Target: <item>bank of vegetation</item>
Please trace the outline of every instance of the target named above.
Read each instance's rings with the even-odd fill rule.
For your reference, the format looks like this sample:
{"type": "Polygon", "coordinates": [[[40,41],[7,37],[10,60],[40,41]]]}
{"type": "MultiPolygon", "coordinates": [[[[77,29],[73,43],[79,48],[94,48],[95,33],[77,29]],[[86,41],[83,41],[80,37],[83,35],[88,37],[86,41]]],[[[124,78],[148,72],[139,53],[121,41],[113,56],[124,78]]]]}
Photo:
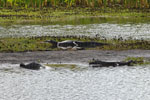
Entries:
{"type": "MultiPolygon", "coordinates": [[[[0,25],[17,24],[23,23],[23,24],[27,23],[27,24],[32,22],[36,24],[37,23],[48,23],[58,23],[76,19],[88,17],[99,17],[108,18],[108,17],[120,19],[132,17],[133,19],[142,20],[146,17],[149,18],[150,14],[150,8],[150,0],[0,0],[0,25]]],[[[0,52],[15,52],[28,51],[55,50],[59,50],[56,48],[51,48],[51,44],[42,44],[41,42],[45,40],[53,39],[57,41],[68,40],[72,40],[89,41],[91,41],[89,40],[112,44],[113,42],[113,45],[106,46],[94,48],[94,49],[115,50],[137,49],[150,49],[150,42],[145,40],[144,41],[140,40],[117,40],[108,40],[94,39],[88,38],[84,39],[80,39],[76,37],[72,38],[64,37],[66,38],[56,38],[49,36],[50,37],[46,37],[42,36],[44,37],[17,38],[1,38],[0,41],[0,52]]]]}
{"type": "Polygon", "coordinates": [[[150,6],[150,0],[0,0],[0,6],[3,7],[24,7],[26,8],[30,7],[37,8],[37,7],[41,8],[46,7],[63,6],[69,7],[74,6],[74,7],[78,6],[87,7],[116,7],[133,8],[149,8],[150,6]]]}
{"type": "Polygon", "coordinates": [[[72,36],[60,37],[62,36],[44,36],[42,37],[31,37],[23,38],[25,37],[15,38],[1,38],[0,43],[0,52],[17,52],[34,51],[41,51],[59,50],[61,50],[57,48],[53,48],[52,44],[48,43],[43,43],[43,41],[50,40],[54,40],[59,42],[60,41],[67,40],[90,41],[94,41],[102,43],[106,43],[110,45],[107,45],[101,46],[94,48],[86,48],[84,49],[89,49],[106,50],[125,50],[138,49],[149,50],[150,48],[150,41],[146,40],[141,40],[129,39],[125,40],[117,39],[108,39],[110,40],[97,38],[92,38],[85,36],[80,37],[72,36]]]}
{"type": "Polygon", "coordinates": [[[9,24],[21,24],[33,22],[36,23],[43,23],[47,22],[49,23],[72,20],[77,19],[88,17],[107,17],[112,18],[116,17],[122,19],[123,17],[126,18],[132,17],[134,19],[143,20],[143,17],[149,17],[150,15],[150,8],[150,0],[0,0],[0,25],[9,24]]]}

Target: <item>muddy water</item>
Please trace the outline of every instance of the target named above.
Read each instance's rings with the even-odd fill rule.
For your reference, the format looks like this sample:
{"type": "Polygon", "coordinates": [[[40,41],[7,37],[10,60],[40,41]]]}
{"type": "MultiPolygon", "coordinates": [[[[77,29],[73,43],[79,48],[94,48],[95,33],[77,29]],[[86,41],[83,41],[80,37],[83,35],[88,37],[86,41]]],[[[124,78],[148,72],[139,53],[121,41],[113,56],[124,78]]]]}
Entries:
{"type": "Polygon", "coordinates": [[[1,64],[0,67],[0,99],[3,100],[149,100],[150,96],[150,67],[149,65],[145,66],[139,66],[131,67],[123,66],[125,67],[105,68],[98,68],[94,69],[87,66],[84,70],[73,71],[68,69],[51,69],[53,68],[42,69],[38,71],[29,70],[27,69],[23,69],[19,68],[17,64],[9,65],[11,64],[1,64]]]}
{"type": "Polygon", "coordinates": [[[1,25],[0,28],[0,37],[10,37],[35,36],[47,36],[54,35],[58,36],[71,35],[83,35],[95,37],[96,36],[110,38],[114,38],[114,37],[118,38],[119,37],[128,38],[132,37],[133,38],[139,39],[143,38],[146,39],[150,39],[150,34],[149,36],[150,31],[149,28],[150,30],[149,18],[145,19],[144,18],[139,20],[135,18],[123,19],[119,20],[118,18],[111,18],[113,19],[107,18],[84,18],[80,19],[77,19],[70,22],[63,23],[59,22],[55,23],[48,23],[44,24],[42,23],[34,24],[30,23],[23,25],[24,24],[17,25],[13,25],[5,26],[1,25]]]}

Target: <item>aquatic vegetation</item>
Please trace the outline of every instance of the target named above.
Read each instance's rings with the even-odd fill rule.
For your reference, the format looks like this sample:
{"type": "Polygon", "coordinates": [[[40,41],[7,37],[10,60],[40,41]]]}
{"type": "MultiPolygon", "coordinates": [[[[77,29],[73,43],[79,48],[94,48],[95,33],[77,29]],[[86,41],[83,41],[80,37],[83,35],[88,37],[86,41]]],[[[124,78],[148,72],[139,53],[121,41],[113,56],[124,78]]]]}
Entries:
{"type": "Polygon", "coordinates": [[[64,68],[71,69],[72,70],[77,68],[77,65],[73,64],[44,64],[47,66],[54,68],[64,68]]]}
{"type": "Polygon", "coordinates": [[[144,57],[127,57],[127,59],[126,57],[124,61],[131,61],[132,60],[134,62],[136,62],[132,64],[135,65],[145,65],[150,64],[150,61],[146,60],[144,57]]]}
{"type": "Polygon", "coordinates": [[[57,64],[45,64],[45,66],[53,68],[56,70],[59,69],[68,69],[72,71],[83,71],[87,70],[87,67],[83,67],[82,65],[75,64],[63,63],[59,63],[57,64]]]}
{"type": "MultiPolygon", "coordinates": [[[[131,20],[130,18],[132,17],[132,21],[134,18],[134,21],[141,22],[146,18],[149,20],[148,16],[150,16],[149,10],[150,9],[137,9],[133,10],[127,9],[120,9],[120,10],[113,8],[103,8],[97,7],[99,8],[85,7],[84,8],[78,7],[72,7],[68,8],[64,7],[59,6],[61,7],[43,8],[44,9],[35,8],[27,8],[29,9],[21,8],[15,8],[9,9],[5,8],[1,8],[0,13],[0,25],[6,26],[10,25],[23,24],[44,24],[58,24],[65,23],[71,21],[71,25],[73,23],[79,23],[81,18],[90,18],[95,17],[107,18],[106,21],[107,21],[118,18],[118,20],[116,21],[122,22],[126,22],[126,20],[131,20]]],[[[88,20],[81,20],[85,23],[89,23],[88,20]]]]}

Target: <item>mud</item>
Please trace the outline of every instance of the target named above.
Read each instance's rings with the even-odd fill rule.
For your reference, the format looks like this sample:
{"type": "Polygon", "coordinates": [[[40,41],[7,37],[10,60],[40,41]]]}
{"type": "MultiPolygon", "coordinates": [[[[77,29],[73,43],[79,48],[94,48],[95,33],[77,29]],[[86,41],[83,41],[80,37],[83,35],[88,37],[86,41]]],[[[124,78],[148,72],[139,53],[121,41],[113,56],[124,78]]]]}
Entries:
{"type": "Polygon", "coordinates": [[[87,63],[94,58],[94,59],[98,59],[104,61],[121,61],[125,59],[127,57],[141,57],[150,58],[150,50],[131,50],[121,51],[117,51],[109,50],[111,51],[94,50],[80,50],[78,51],[44,51],[28,52],[10,53],[0,53],[0,63],[10,63],[15,64],[22,63],[20,62],[26,63],[30,62],[35,61],[42,63],[87,63]]]}

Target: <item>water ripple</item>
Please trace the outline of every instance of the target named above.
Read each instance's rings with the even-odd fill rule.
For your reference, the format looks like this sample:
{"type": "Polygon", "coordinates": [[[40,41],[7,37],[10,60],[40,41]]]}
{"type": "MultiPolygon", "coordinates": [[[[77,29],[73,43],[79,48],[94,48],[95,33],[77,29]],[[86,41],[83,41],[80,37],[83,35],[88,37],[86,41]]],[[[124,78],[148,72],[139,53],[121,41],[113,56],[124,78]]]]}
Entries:
{"type": "Polygon", "coordinates": [[[146,67],[142,66],[128,67],[126,66],[122,67],[118,67],[112,68],[114,67],[106,68],[100,68],[92,69],[90,68],[86,70],[82,71],[77,71],[65,70],[67,71],[62,70],[56,71],[47,69],[43,69],[39,71],[33,71],[25,69],[21,69],[16,65],[10,65],[7,67],[8,65],[3,64],[0,68],[10,68],[10,70],[16,70],[20,72],[21,73],[7,72],[0,70],[0,99],[3,100],[27,100],[25,99],[32,100],[85,100],[120,100],[130,100],[128,99],[137,100],[149,100],[150,96],[150,70],[149,65],[145,66],[146,67]]]}
{"type": "Polygon", "coordinates": [[[122,36],[124,38],[128,38],[130,37],[138,39],[144,38],[145,39],[150,39],[150,34],[149,36],[150,30],[150,24],[116,24],[102,23],[100,24],[95,24],[77,25],[41,25],[14,25],[7,27],[0,27],[0,36],[3,37],[14,37],[35,36],[46,36],[57,35],[61,36],[68,35],[83,35],[92,36],[92,37],[98,34],[99,36],[103,36],[107,38],[111,38],[118,37],[122,36]]]}

